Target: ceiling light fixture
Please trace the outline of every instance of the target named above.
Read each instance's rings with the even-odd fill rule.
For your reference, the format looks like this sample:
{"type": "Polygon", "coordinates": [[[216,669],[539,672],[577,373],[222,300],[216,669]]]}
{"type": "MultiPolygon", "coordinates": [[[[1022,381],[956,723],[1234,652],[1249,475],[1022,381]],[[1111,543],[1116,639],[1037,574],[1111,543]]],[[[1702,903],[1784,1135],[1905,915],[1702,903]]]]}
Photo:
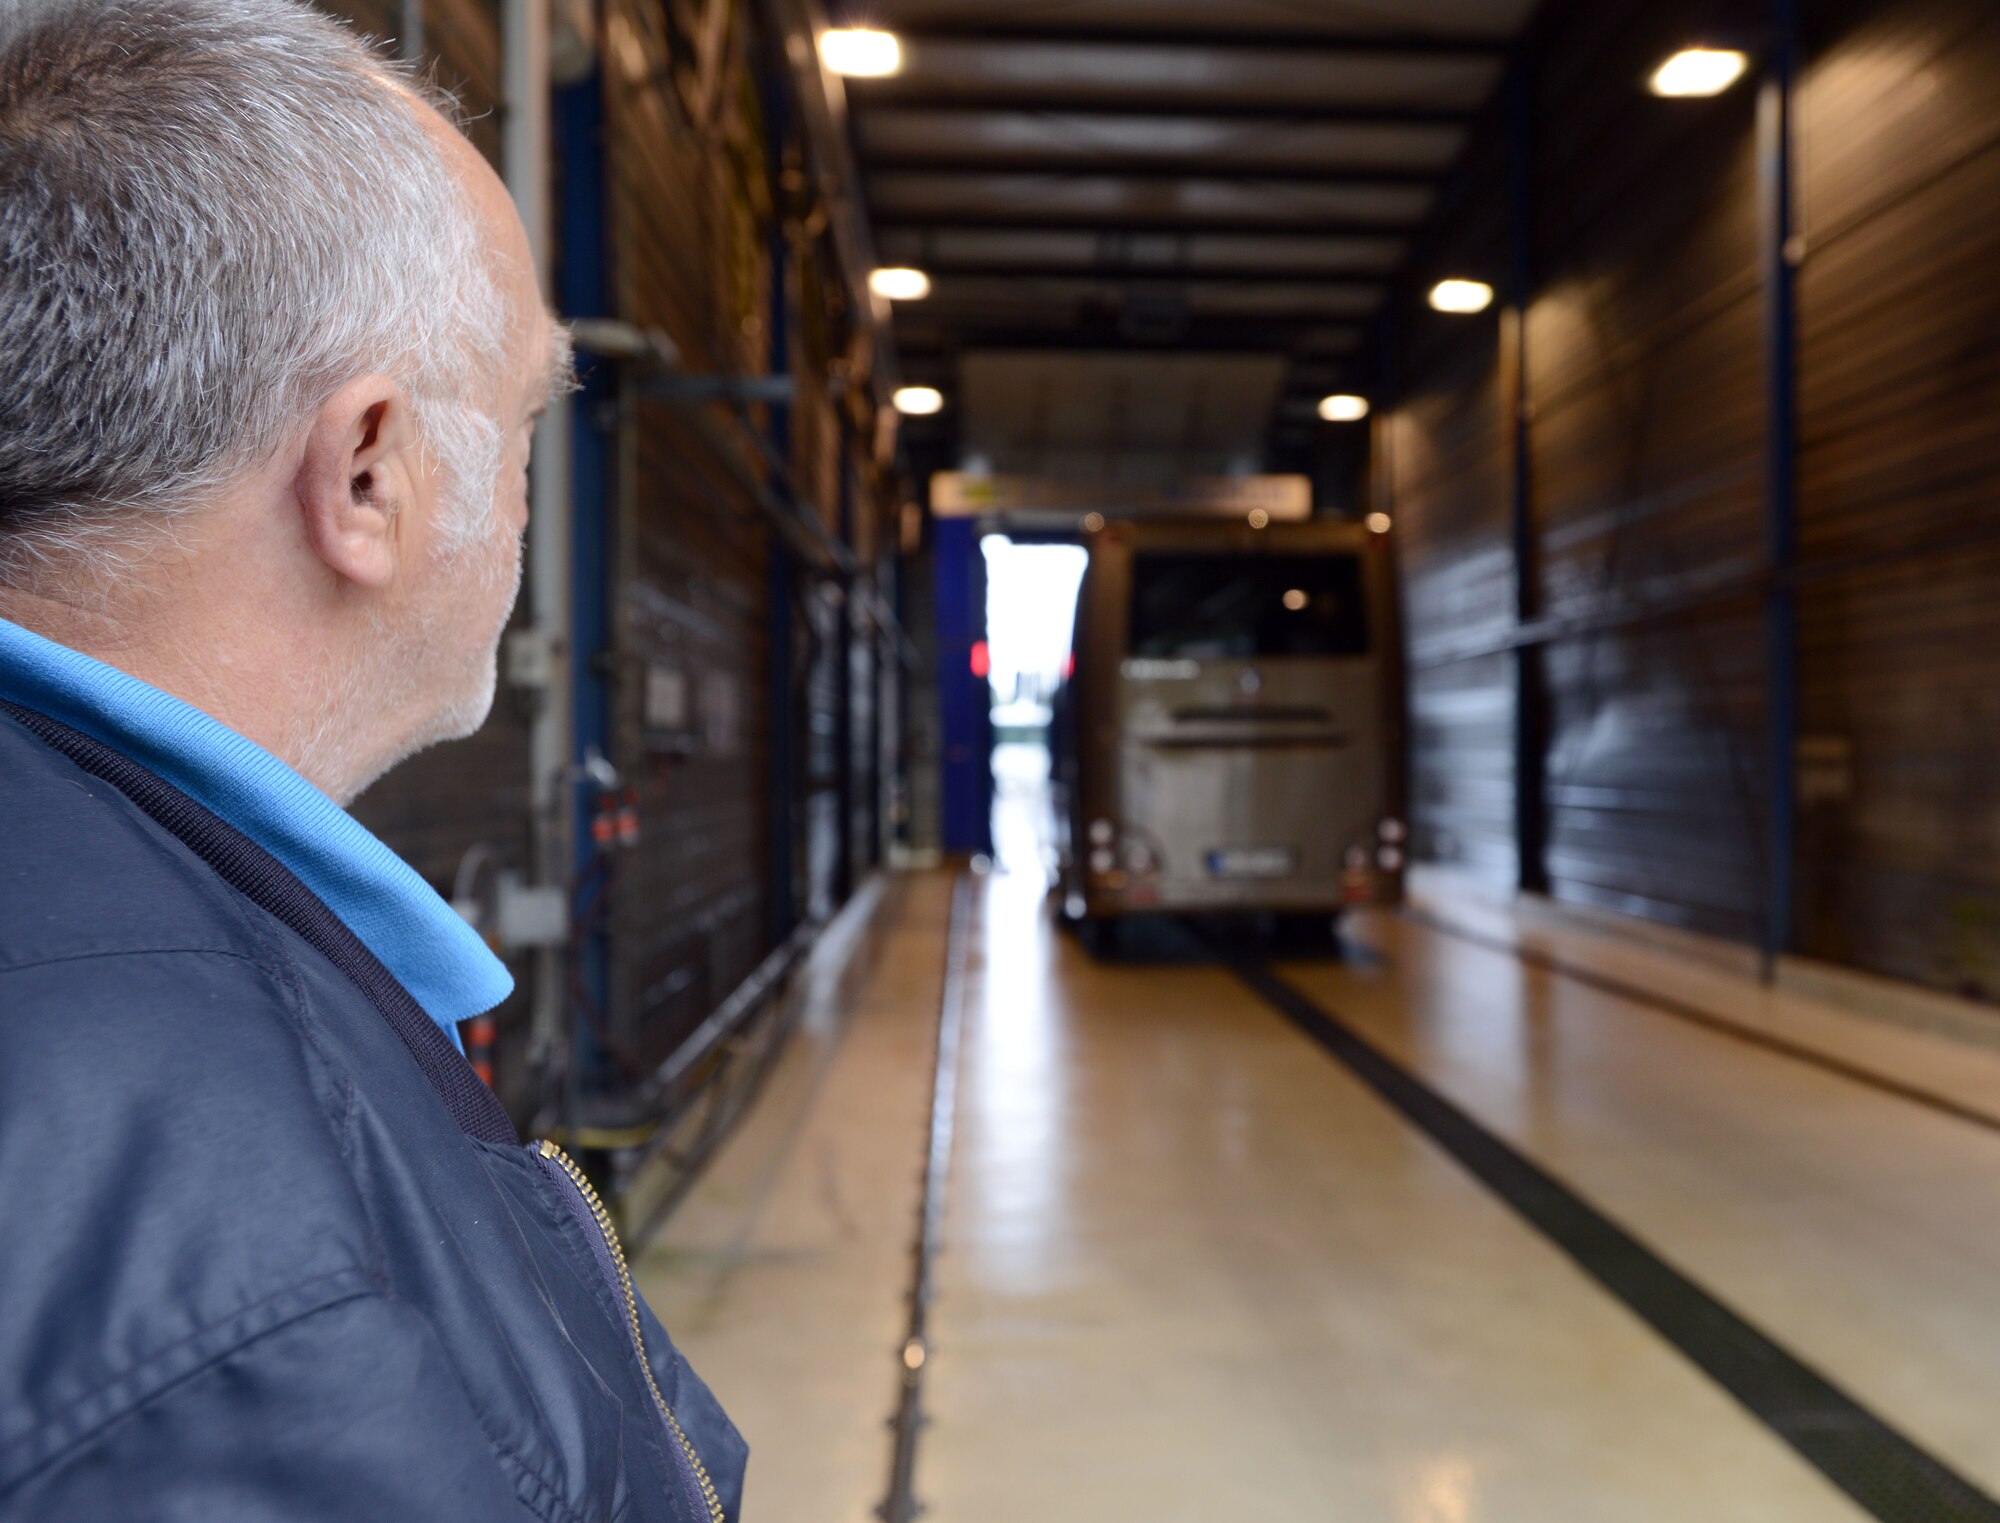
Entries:
{"type": "Polygon", "coordinates": [[[1695,47],[1677,52],[1660,64],[1649,78],[1648,87],[1653,95],[1670,98],[1698,98],[1718,95],[1739,79],[1747,68],[1748,58],[1739,50],[1695,47]]]}
{"type": "Polygon", "coordinates": [[[1335,394],[1324,397],[1318,404],[1318,416],[1325,421],[1341,423],[1359,421],[1365,418],[1370,410],[1370,403],[1365,397],[1348,394],[1335,394]]]}
{"type": "Polygon", "coordinates": [[[887,77],[899,72],[902,65],[900,44],[894,34],[870,28],[834,28],[822,33],[820,39],[820,55],[824,65],[835,73],[846,77],[867,78],[887,77]]]}
{"type": "Polygon", "coordinates": [[[915,268],[899,267],[876,268],[869,276],[869,287],[873,293],[886,299],[906,301],[922,299],[930,294],[931,282],[926,273],[915,268]]]}
{"type": "Polygon", "coordinates": [[[908,416],[926,416],[938,413],[944,405],[943,395],[938,389],[926,386],[905,386],[899,388],[893,393],[892,404],[898,413],[908,416]]]}
{"type": "Polygon", "coordinates": [[[1457,314],[1473,314],[1485,310],[1493,300],[1493,288],[1487,283],[1468,279],[1452,278],[1439,281],[1429,292],[1429,305],[1439,312],[1457,314]]]}

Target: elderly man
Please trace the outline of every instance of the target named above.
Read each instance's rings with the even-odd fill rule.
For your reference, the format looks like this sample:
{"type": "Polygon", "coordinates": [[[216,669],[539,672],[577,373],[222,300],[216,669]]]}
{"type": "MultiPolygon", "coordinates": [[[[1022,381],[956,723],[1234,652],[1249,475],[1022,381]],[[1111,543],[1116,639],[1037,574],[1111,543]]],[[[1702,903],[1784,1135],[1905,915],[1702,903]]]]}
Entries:
{"type": "Polygon", "coordinates": [[[567,364],[504,188],[420,89],[327,20],[286,0],[0,0],[0,1149],[0,1519],[669,1521],[715,1523],[736,1511],[742,1440],[633,1291],[608,1221],[559,1152],[523,1146],[456,1049],[452,1025],[505,996],[507,973],[420,879],[341,808],[399,758],[480,725],[494,693],[496,643],[518,584],[529,434],[567,364]]]}

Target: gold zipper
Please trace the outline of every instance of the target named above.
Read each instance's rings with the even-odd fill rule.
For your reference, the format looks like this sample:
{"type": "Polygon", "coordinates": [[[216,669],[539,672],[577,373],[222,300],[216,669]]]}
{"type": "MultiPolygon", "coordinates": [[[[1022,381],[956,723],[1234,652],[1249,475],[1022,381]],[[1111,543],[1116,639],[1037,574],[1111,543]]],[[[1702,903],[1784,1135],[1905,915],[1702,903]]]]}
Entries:
{"type": "Polygon", "coordinates": [[[638,1303],[628,1265],[608,1210],[580,1168],[554,1143],[544,1139],[536,1145],[541,1156],[558,1164],[582,1195],[607,1246],[617,1273],[628,1316],[628,1328],[646,1383],[671,1432],[689,1461],[713,1523],[725,1523],[725,1514],[716,1489],[702,1459],[663,1396],[654,1375],[646,1352],[638,1303]]]}

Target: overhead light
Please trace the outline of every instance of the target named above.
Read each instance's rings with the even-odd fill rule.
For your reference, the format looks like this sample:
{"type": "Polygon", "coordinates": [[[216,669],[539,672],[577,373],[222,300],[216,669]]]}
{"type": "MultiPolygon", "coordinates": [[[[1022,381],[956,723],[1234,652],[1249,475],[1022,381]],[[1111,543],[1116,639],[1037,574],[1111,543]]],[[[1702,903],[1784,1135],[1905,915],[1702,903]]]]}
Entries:
{"type": "Polygon", "coordinates": [[[1434,285],[1429,294],[1429,305],[1439,312],[1459,314],[1479,313],[1491,304],[1494,292],[1491,286],[1483,282],[1465,279],[1452,278],[1443,280],[1434,285]]]}
{"type": "Polygon", "coordinates": [[[1749,62],[1743,52],[1730,49],[1690,48],[1676,53],[1663,62],[1649,78],[1648,87],[1657,96],[1673,98],[1708,97],[1718,95],[1741,77],[1749,62]]]}
{"type": "Polygon", "coordinates": [[[892,300],[916,300],[924,298],[930,293],[931,283],[927,274],[919,269],[900,267],[876,268],[869,276],[869,287],[874,294],[892,300]]]}
{"type": "Polygon", "coordinates": [[[896,74],[902,66],[900,45],[894,34],[870,28],[834,28],[820,35],[820,55],[825,65],[835,73],[846,77],[877,78],[896,74]]]}
{"type": "Polygon", "coordinates": [[[892,395],[892,403],[897,412],[910,416],[924,416],[937,413],[942,409],[944,402],[943,394],[936,388],[925,386],[905,386],[897,389],[892,395]]]}
{"type": "Polygon", "coordinates": [[[1335,394],[1324,397],[1318,404],[1318,414],[1321,419],[1331,422],[1355,422],[1367,417],[1371,406],[1366,398],[1348,394],[1335,394]]]}
{"type": "Polygon", "coordinates": [[[1367,515],[1365,523],[1370,532],[1377,534],[1386,534],[1392,526],[1391,518],[1387,513],[1376,511],[1367,515]]]}

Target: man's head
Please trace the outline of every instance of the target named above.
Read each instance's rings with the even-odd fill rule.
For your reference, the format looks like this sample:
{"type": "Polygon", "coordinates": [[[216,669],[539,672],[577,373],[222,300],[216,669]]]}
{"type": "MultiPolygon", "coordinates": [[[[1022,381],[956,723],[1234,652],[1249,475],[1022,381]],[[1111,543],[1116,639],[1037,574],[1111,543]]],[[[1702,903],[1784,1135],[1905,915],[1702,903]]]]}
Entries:
{"type": "Polygon", "coordinates": [[[289,0],[0,0],[0,609],[112,614],[155,668],[224,668],[178,685],[282,754],[335,796],[347,796],[417,746],[476,728],[492,702],[495,646],[518,582],[527,446],[533,420],[566,367],[565,350],[540,301],[525,235],[500,182],[419,88],[332,22],[289,0]],[[230,588],[230,608],[190,606],[190,588],[230,588]],[[172,660],[152,646],[206,642],[172,660]],[[245,671],[262,639],[269,672],[245,671]]]}

